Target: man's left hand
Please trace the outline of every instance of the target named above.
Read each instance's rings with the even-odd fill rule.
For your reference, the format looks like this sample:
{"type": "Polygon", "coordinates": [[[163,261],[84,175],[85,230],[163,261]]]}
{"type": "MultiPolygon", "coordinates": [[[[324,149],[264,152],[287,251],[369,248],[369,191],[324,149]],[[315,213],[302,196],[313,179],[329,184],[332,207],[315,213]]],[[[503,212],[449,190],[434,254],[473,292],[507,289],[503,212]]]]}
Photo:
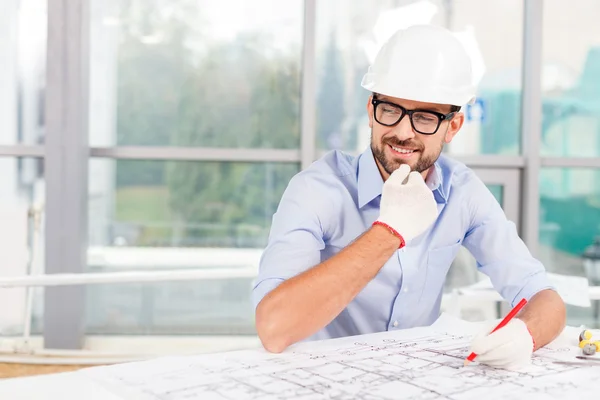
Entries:
{"type": "Polygon", "coordinates": [[[531,358],[534,348],[534,341],[525,323],[517,318],[513,318],[508,324],[494,332],[490,333],[497,323],[486,327],[483,331],[474,338],[471,345],[469,353],[473,352],[477,354],[475,361],[497,368],[501,368],[511,370],[518,370],[531,364],[531,358]]]}

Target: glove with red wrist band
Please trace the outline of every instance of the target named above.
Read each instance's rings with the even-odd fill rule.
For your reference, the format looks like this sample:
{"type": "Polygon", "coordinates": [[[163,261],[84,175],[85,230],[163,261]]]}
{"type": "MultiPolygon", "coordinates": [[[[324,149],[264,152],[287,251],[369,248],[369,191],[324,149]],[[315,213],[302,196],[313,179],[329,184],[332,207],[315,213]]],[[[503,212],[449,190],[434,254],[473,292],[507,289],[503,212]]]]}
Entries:
{"type": "Polygon", "coordinates": [[[399,248],[404,247],[407,242],[424,232],[437,219],[437,206],[431,190],[427,186],[421,174],[415,171],[411,172],[409,165],[403,164],[384,182],[380,205],[380,216],[372,225],[380,225],[385,227],[400,240],[399,248]]]}

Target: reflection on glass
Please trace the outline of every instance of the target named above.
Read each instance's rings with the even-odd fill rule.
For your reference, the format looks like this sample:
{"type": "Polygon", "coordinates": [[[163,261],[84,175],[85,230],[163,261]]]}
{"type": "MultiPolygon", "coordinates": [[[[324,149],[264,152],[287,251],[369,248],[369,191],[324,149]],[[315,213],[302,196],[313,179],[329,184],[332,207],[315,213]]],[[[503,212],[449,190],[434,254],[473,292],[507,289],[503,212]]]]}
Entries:
{"type": "MultiPolygon", "coordinates": [[[[548,271],[560,274],[576,276],[586,276],[582,256],[586,248],[594,242],[594,238],[600,235],[600,171],[591,169],[553,168],[544,168],[541,173],[540,190],[540,256],[548,271]]],[[[593,309],[587,309],[576,307],[568,307],[569,325],[589,324],[598,325],[598,317],[593,315],[593,309]]]]}
{"type": "Polygon", "coordinates": [[[253,308],[251,302],[252,281],[268,236],[272,216],[290,179],[300,168],[295,164],[208,162],[118,161],[92,160],[90,166],[90,183],[89,212],[90,246],[88,256],[88,270],[105,272],[131,270],[206,269],[208,277],[212,271],[234,271],[226,278],[138,285],[101,285],[88,288],[87,315],[89,333],[147,333],[246,334],[254,332],[253,308]]]}
{"type": "Polygon", "coordinates": [[[141,161],[117,161],[92,159],[90,165],[90,246],[175,247],[224,247],[261,248],[265,246],[271,220],[284,189],[293,175],[298,172],[298,165],[279,163],[187,162],[141,161]]]}
{"type": "Polygon", "coordinates": [[[44,111],[43,107],[46,69],[47,7],[46,1],[40,0],[0,0],[0,60],[0,145],[8,145],[21,144],[34,145],[43,143],[44,111]]]}
{"type": "MultiPolygon", "coordinates": [[[[26,158],[0,158],[0,276],[20,276],[43,273],[44,269],[44,258],[43,254],[44,236],[43,224],[44,218],[44,180],[41,168],[41,160],[26,158]]],[[[11,305],[0,308],[0,332],[1,336],[21,334],[23,329],[23,319],[26,301],[24,287],[7,290],[0,290],[0,304],[11,305]]],[[[33,332],[39,333],[42,315],[41,302],[41,290],[35,290],[32,324],[33,332]]]]}
{"type": "Polygon", "coordinates": [[[262,148],[299,148],[300,72],[302,42],[302,1],[257,0],[250,2],[239,0],[212,1],[206,0],[148,1],[93,0],[91,13],[90,112],[90,143],[94,146],[119,145],[143,145],[262,148]]]}
{"type": "Polygon", "coordinates": [[[472,56],[478,92],[478,103],[463,108],[466,118],[465,125],[446,150],[451,154],[520,154],[520,121],[523,0],[481,2],[477,0],[451,1],[440,0],[422,1],[379,1],[375,2],[334,0],[317,3],[317,143],[319,148],[325,150],[337,148],[352,152],[361,152],[368,146],[370,138],[366,109],[368,94],[360,85],[361,80],[381,43],[397,29],[417,23],[430,23],[446,27],[457,33],[472,56]]]}
{"type": "Polygon", "coordinates": [[[543,100],[542,155],[549,156],[582,157],[600,157],[600,37],[597,26],[597,17],[600,12],[600,2],[592,0],[585,0],[578,2],[578,6],[565,8],[561,0],[548,0],[544,2],[543,55],[543,72],[542,77],[543,100]]]}

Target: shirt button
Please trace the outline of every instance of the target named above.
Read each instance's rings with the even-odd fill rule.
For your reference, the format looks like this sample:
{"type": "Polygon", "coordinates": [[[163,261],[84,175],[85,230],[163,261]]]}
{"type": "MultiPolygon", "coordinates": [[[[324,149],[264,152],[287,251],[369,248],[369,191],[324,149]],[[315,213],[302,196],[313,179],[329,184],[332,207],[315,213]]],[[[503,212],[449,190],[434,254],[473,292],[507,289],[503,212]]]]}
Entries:
{"type": "Polygon", "coordinates": [[[398,325],[398,321],[394,321],[393,323],[393,327],[397,327],[398,325]]]}
{"type": "Polygon", "coordinates": [[[404,286],[403,292],[407,293],[409,290],[407,285],[405,288],[404,286]]]}

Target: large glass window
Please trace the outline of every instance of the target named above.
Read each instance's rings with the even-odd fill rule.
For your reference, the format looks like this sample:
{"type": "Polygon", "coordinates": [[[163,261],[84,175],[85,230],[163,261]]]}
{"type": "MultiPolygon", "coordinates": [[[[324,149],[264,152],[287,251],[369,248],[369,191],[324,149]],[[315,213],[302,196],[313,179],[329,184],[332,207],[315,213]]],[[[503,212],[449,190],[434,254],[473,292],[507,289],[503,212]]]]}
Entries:
{"type": "Polygon", "coordinates": [[[173,1],[159,0],[93,0],[91,18],[90,98],[90,142],[91,146],[142,145],[257,148],[298,148],[300,127],[300,89],[302,42],[303,2],[298,0],[284,2],[273,0],[242,1],[182,0],[173,1]]]}
{"type": "Polygon", "coordinates": [[[0,6],[2,10],[0,14],[0,145],[27,144],[39,144],[43,142],[43,121],[44,117],[43,98],[45,83],[47,20],[46,12],[47,4],[42,0],[0,0],[0,6]]]}
{"type": "Polygon", "coordinates": [[[600,2],[592,0],[581,0],[571,7],[565,7],[564,1],[556,0],[544,0],[543,63],[542,86],[543,94],[542,156],[587,157],[600,157],[600,37],[597,20],[600,13],[600,2]]]}
{"type": "Polygon", "coordinates": [[[184,282],[126,285],[101,285],[88,288],[87,325],[89,333],[161,333],[246,334],[254,332],[254,315],[251,300],[252,280],[257,271],[259,259],[266,244],[272,217],[287,183],[300,167],[296,164],[271,163],[125,161],[93,159],[90,165],[89,229],[90,239],[88,270],[98,272],[139,270],[206,269],[208,275],[224,268],[235,272],[224,278],[184,282]]]}
{"type": "MultiPolygon", "coordinates": [[[[600,237],[600,169],[548,168],[543,168],[540,179],[540,257],[548,271],[566,275],[591,277],[585,268],[582,256],[588,246],[592,245],[596,237],[600,237]]],[[[568,307],[569,325],[589,324],[598,325],[598,315],[593,315],[596,308],[586,309],[575,307],[568,307]]],[[[598,281],[591,279],[590,285],[600,285],[598,281]]]]}
{"type": "Polygon", "coordinates": [[[462,0],[458,1],[380,1],[376,2],[336,0],[317,2],[317,142],[320,149],[338,148],[358,153],[368,146],[370,135],[366,113],[366,105],[369,94],[359,84],[381,43],[397,29],[417,23],[431,23],[446,27],[455,32],[465,45],[472,57],[475,72],[478,100],[475,105],[465,107],[466,124],[446,150],[452,154],[505,154],[514,155],[520,153],[520,120],[523,0],[495,1],[462,0]]]}
{"type": "MultiPolygon", "coordinates": [[[[51,13],[50,27],[47,22],[47,5],[45,0],[0,0],[0,152],[0,231],[1,276],[25,275],[44,271],[44,159],[30,158],[44,142],[46,78],[56,87],[71,88],[78,74],[46,77],[47,60],[54,70],[70,71],[74,65],[89,65],[89,139],[91,147],[132,147],[122,153],[92,149],[96,156],[140,157],[139,146],[208,147],[250,149],[239,153],[261,157],[267,148],[296,150],[301,146],[301,77],[316,77],[316,154],[335,148],[358,154],[368,146],[370,137],[366,114],[367,93],[359,84],[381,43],[396,30],[412,24],[430,23],[450,28],[465,43],[474,63],[478,103],[463,108],[467,118],[465,126],[445,151],[451,155],[520,155],[524,1],[436,0],[332,0],[316,2],[316,21],[306,21],[310,33],[316,29],[316,69],[303,72],[304,35],[304,1],[244,0],[91,0],[89,13],[51,13]],[[51,36],[53,53],[46,57],[47,31],[60,32],[90,26],[89,60],[79,59],[80,44],[58,35],[51,36]]],[[[79,245],[89,238],[86,272],[201,269],[208,278],[181,282],[87,285],[86,290],[85,333],[89,334],[220,335],[233,342],[231,335],[254,336],[251,283],[268,236],[272,215],[289,180],[301,167],[294,163],[228,161],[136,161],[94,158],[89,164],[89,232],[64,252],[79,252],[79,245]]],[[[600,157],[600,36],[597,29],[598,1],[582,0],[567,8],[561,0],[547,0],[543,3],[541,156],[548,157],[600,157]]],[[[589,276],[581,256],[600,234],[600,168],[541,168],[539,257],[551,273],[589,276]]],[[[24,289],[0,290],[0,304],[11,304],[0,311],[0,336],[21,334],[26,301],[24,289]]],[[[514,173],[515,177],[484,181],[519,227],[519,200],[519,173],[495,164],[494,173],[514,173]]],[[[448,275],[445,292],[479,281],[475,259],[463,248],[448,275]]],[[[600,302],[590,309],[569,307],[569,325],[600,325],[600,302]]],[[[37,291],[32,314],[34,332],[41,332],[42,299],[37,291]]],[[[498,316],[492,304],[492,313],[462,314],[472,320],[498,316]]],[[[79,149],[67,137],[57,139],[75,154],[79,149]]],[[[64,189],[62,180],[51,180],[50,194],[64,189]]],[[[157,156],[164,160],[182,154],[168,149],[157,156]]],[[[76,104],[69,103],[69,112],[81,113],[76,104]]],[[[80,316],[64,314],[69,323],[80,316]]],[[[62,228],[53,225],[51,235],[62,228]]]]}

